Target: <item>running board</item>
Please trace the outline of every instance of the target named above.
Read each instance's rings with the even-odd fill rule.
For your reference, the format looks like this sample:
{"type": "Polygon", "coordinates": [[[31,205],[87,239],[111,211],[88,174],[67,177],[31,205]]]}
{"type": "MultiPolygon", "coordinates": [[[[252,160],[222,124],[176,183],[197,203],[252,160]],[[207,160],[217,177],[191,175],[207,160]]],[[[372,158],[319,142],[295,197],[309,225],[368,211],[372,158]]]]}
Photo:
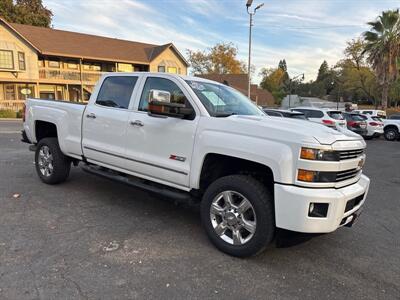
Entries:
{"type": "Polygon", "coordinates": [[[152,183],[147,183],[147,180],[141,179],[130,175],[124,176],[120,175],[119,173],[109,169],[92,165],[86,165],[82,166],[82,170],[89,173],[109,179],[115,181],[137,188],[153,193],[159,194],[180,202],[193,203],[194,199],[190,193],[181,191],[176,189],[166,187],[160,184],[151,182],[152,183]]]}

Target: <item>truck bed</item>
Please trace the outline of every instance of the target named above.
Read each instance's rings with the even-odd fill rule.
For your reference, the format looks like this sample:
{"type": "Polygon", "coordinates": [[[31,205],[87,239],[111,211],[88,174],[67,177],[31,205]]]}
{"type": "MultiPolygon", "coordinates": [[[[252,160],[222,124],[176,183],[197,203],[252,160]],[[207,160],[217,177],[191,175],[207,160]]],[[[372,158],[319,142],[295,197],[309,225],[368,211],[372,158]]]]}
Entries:
{"type": "Polygon", "coordinates": [[[82,117],[86,107],[86,103],[70,102],[66,101],[52,100],[32,98],[28,98],[26,102],[26,121],[24,125],[24,129],[29,140],[34,143],[37,143],[35,131],[38,122],[48,122],[56,124],[60,147],[64,153],[73,157],[79,157],[82,155],[81,142],[81,129],[82,117]]]}

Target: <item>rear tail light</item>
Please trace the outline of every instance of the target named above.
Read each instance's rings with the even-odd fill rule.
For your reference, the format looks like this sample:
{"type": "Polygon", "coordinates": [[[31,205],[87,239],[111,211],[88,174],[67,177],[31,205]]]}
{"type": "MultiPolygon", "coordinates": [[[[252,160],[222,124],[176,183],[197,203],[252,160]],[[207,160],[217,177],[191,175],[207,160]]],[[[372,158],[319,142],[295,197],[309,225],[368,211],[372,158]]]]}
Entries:
{"type": "Polygon", "coordinates": [[[353,121],[348,121],[347,124],[348,126],[353,127],[357,127],[358,123],[359,122],[353,121]]]}
{"type": "Polygon", "coordinates": [[[370,122],[369,125],[374,126],[379,126],[379,123],[375,122],[370,122]]]}
{"type": "Polygon", "coordinates": [[[22,118],[23,122],[25,122],[26,114],[26,105],[24,102],[22,112],[22,118]]]}
{"type": "Polygon", "coordinates": [[[323,124],[330,126],[334,126],[335,124],[335,122],[331,120],[324,119],[322,120],[323,124]]]}

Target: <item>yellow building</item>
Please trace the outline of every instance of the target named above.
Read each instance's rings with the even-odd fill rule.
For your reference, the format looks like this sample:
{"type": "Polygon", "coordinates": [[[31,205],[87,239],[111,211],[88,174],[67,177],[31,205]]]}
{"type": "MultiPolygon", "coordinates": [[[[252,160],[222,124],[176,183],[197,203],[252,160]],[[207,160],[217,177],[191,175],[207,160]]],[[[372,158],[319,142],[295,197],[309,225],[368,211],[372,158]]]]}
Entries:
{"type": "Polygon", "coordinates": [[[38,97],[48,99],[74,101],[87,101],[97,81],[104,72],[129,72],[138,71],[167,72],[187,75],[188,63],[173,44],[157,45],[91,35],[33,26],[9,23],[0,18],[0,109],[20,110],[25,100],[25,94],[30,92],[29,97],[38,97]]]}

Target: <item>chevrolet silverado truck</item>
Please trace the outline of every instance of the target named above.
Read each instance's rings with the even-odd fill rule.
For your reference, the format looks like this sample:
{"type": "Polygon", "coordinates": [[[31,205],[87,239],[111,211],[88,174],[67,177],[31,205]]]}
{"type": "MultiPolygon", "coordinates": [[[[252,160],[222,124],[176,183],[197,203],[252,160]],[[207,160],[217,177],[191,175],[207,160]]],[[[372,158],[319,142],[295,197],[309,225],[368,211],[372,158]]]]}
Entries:
{"type": "Polygon", "coordinates": [[[329,233],[343,226],[350,227],[361,211],[367,195],[370,180],[362,173],[366,145],[361,136],[351,133],[346,134],[315,123],[300,120],[269,117],[243,95],[231,87],[204,79],[161,73],[115,73],[102,75],[87,104],[37,99],[27,99],[26,104],[23,136],[35,153],[35,165],[38,176],[45,184],[59,184],[67,179],[71,166],[81,164],[85,171],[183,201],[199,201],[201,220],[209,239],[220,250],[234,256],[243,257],[257,254],[273,241],[278,228],[305,233],[329,233]]]}

